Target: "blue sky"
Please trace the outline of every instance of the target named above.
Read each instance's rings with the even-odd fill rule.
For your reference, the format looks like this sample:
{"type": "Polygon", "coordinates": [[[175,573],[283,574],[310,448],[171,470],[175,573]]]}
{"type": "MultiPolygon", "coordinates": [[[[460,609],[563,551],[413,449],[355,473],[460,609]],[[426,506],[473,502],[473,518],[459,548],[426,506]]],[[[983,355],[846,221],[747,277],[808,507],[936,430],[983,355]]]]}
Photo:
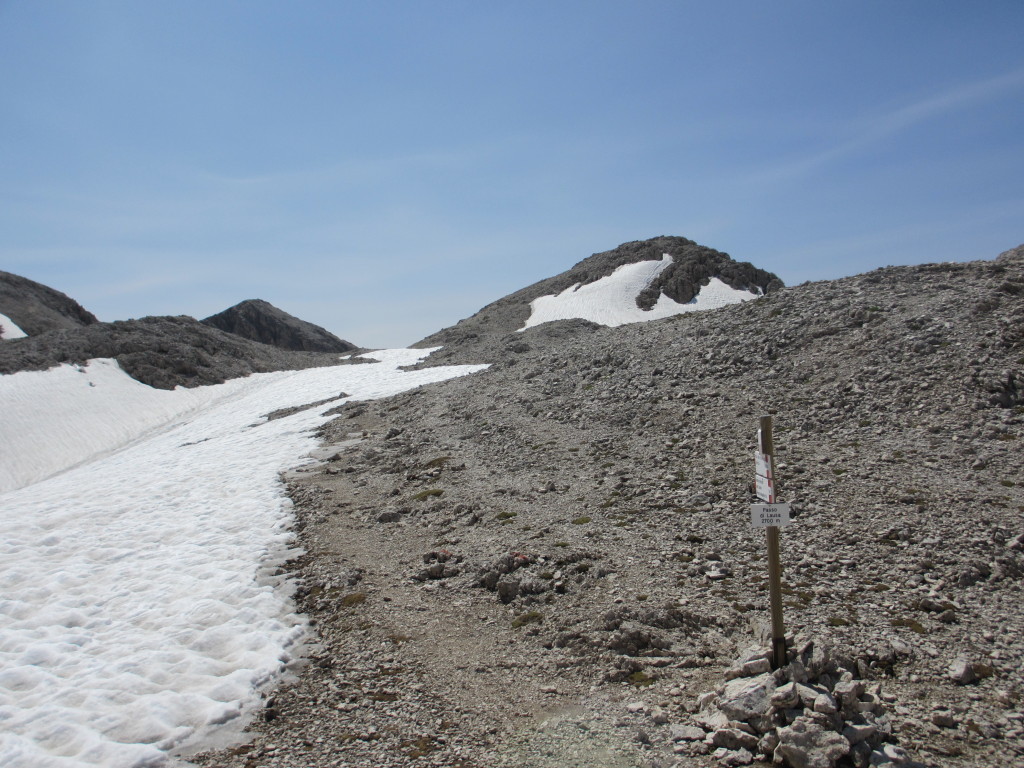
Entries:
{"type": "Polygon", "coordinates": [[[0,267],[66,291],[105,321],[160,313],[206,317],[246,298],[261,298],[363,346],[403,346],[478,310],[486,303],[620,243],[665,234],[680,234],[777,273],[789,284],[850,275],[888,264],[989,258],[1024,241],[1024,2],[869,2],[448,1],[278,2],[0,0],[0,267]]]}

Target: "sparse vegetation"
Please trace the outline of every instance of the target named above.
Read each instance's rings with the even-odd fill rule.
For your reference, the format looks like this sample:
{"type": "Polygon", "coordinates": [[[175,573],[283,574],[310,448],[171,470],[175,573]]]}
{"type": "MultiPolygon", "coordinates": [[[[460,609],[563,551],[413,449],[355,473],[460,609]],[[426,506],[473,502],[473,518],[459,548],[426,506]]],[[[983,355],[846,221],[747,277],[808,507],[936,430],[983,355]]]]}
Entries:
{"type": "Polygon", "coordinates": [[[511,628],[520,628],[529,624],[535,624],[542,623],[543,617],[541,613],[537,611],[529,611],[515,617],[512,621],[511,628]]]}
{"type": "Polygon", "coordinates": [[[444,492],[443,489],[435,488],[431,488],[418,492],[412,497],[414,501],[422,501],[429,498],[441,496],[444,492]]]}
{"type": "Polygon", "coordinates": [[[360,592],[355,592],[347,595],[340,600],[340,603],[343,607],[350,608],[357,606],[365,602],[367,598],[366,593],[360,592]]]}
{"type": "Polygon", "coordinates": [[[657,678],[639,669],[628,676],[627,681],[632,685],[639,688],[653,685],[657,678]]]}
{"type": "Polygon", "coordinates": [[[891,619],[890,625],[894,627],[900,627],[909,629],[918,634],[925,634],[927,630],[925,628],[921,623],[913,619],[902,618],[891,619]]]}

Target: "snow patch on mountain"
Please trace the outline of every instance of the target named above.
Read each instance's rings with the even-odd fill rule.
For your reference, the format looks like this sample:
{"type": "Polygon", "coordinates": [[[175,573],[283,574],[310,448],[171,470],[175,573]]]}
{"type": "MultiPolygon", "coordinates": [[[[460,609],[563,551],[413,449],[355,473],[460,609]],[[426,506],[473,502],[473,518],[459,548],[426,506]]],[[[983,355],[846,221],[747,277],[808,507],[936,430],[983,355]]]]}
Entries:
{"type": "Polygon", "coordinates": [[[644,310],[637,306],[636,299],[672,262],[672,257],[666,253],[660,261],[649,260],[622,265],[611,274],[586,285],[576,284],[558,294],[539,297],[531,302],[531,314],[521,331],[546,322],[579,318],[607,326],[612,326],[656,320],[688,312],[712,309],[755,298],[758,294],[732,288],[717,278],[712,278],[689,303],[681,304],[662,294],[652,309],[644,310]]]}
{"type": "Polygon", "coordinates": [[[433,350],[401,350],[367,354],[380,363],[259,374],[196,390],[156,391],[131,380],[110,361],[91,361],[90,365],[0,377],[0,422],[19,425],[3,437],[0,464],[6,467],[16,453],[51,466],[78,460],[93,449],[102,455],[33,485],[0,494],[0,761],[5,768],[127,767],[162,764],[167,751],[239,716],[257,703],[256,687],[278,675],[305,628],[272,575],[289,553],[291,510],[279,473],[305,461],[316,446],[315,429],[331,418],[324,413],[342,400],[268,421],[269,412],[349,394],[349,399],[374,399],[479,370],[486,366],[452,366],[402,371],[433,350]],[[67,444],[78,431],[97,430],[101,436],[67,444]],[[9,452],[7,438],[21,429],[28,435],[9,452]],[[42,404],[31,402],[33,388],[42,404]]]}
{"type": "Polygon", "coordinates": [[[28,335],[6,315],[0,313],[0,339],[9,339],[22,338],[28,335]]]}

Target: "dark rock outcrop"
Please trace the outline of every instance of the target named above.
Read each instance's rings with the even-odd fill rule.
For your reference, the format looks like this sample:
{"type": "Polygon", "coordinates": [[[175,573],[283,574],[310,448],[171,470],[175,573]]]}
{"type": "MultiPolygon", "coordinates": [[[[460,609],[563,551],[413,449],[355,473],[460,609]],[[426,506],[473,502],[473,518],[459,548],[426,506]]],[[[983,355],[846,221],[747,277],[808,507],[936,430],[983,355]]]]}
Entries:
{"type": "Polygon", "coordinates": [[[216,383],[257,372],[306,368],[338,364],[337,354],[288,351],[245,339],[205,325],[190,317],[152,317],[54,330],[40,335],[6,341],[0,345],[0,375],[25,370],[44,370],[62,363],[83,363],[92,358],[114,358],[130,376],[153,387],[169,389],[179,385],[189,387],[216,383]]]}
{"type": "Polygon", "coordinates": [[[97,323],[97,318],[78,303],[63,293],[47,286],[12,273],[0,271],[0,313],[8,317],[30,337],[53,330],[81,327],[97,323]]]}
{"type": "Polygon", "coordinates": [[[625,243],[612,250],[596,254],[582,261],[566,272],[542,283],[551,283],[545,290],[530,298],[561,292],[577,283],[588,284],[608,275],[622,265],[645,261],[658,261],[666,254],[673,256],[673,262],[637,299],[637,305],[644,310],[652,308],[661,293],[679,303],[688,303],[713,276],[735,289],[767,294],[783,287],[783,283],[776,275],[758,268],[747,262],[736,262],[727,254],[698,244],[683,237],[663,236],[653,239],[625,243]]]}
{"type": "Polygon", "coordinates": [[[321,327],[302,320],[260,299],[250,299],[242,302],[222,312],[201,320],[203,324],[241,337],[287,350],[297,351],[346,353],[357,349],[356,345],[337,337],[321,327]]]}

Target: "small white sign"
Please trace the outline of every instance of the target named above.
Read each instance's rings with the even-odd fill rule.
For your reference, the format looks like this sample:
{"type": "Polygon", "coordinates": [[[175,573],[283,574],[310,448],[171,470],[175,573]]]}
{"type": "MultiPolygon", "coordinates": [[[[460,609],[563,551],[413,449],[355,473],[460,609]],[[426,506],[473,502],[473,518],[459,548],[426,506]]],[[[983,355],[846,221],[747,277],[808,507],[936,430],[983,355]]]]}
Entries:
{"type": "Polygon", "coordinates": [[[790,503],[777,503],[775,504],[751,504],[751,523],[752,527],[788,526],[790,523],[790,503]]]}
{"type": "Polygon", "coordinates": [[[774,502],[774,489],[772,481],[766,477],[756,474],[755,479],[756,494],[759,499],[768,502],[774,502]]]}
{"type": "Polygon", "coordinates": [[[772,478],[772,473],[771,456],[756,450],[754,451],[756,474],[768,478],[772,478]]]}

